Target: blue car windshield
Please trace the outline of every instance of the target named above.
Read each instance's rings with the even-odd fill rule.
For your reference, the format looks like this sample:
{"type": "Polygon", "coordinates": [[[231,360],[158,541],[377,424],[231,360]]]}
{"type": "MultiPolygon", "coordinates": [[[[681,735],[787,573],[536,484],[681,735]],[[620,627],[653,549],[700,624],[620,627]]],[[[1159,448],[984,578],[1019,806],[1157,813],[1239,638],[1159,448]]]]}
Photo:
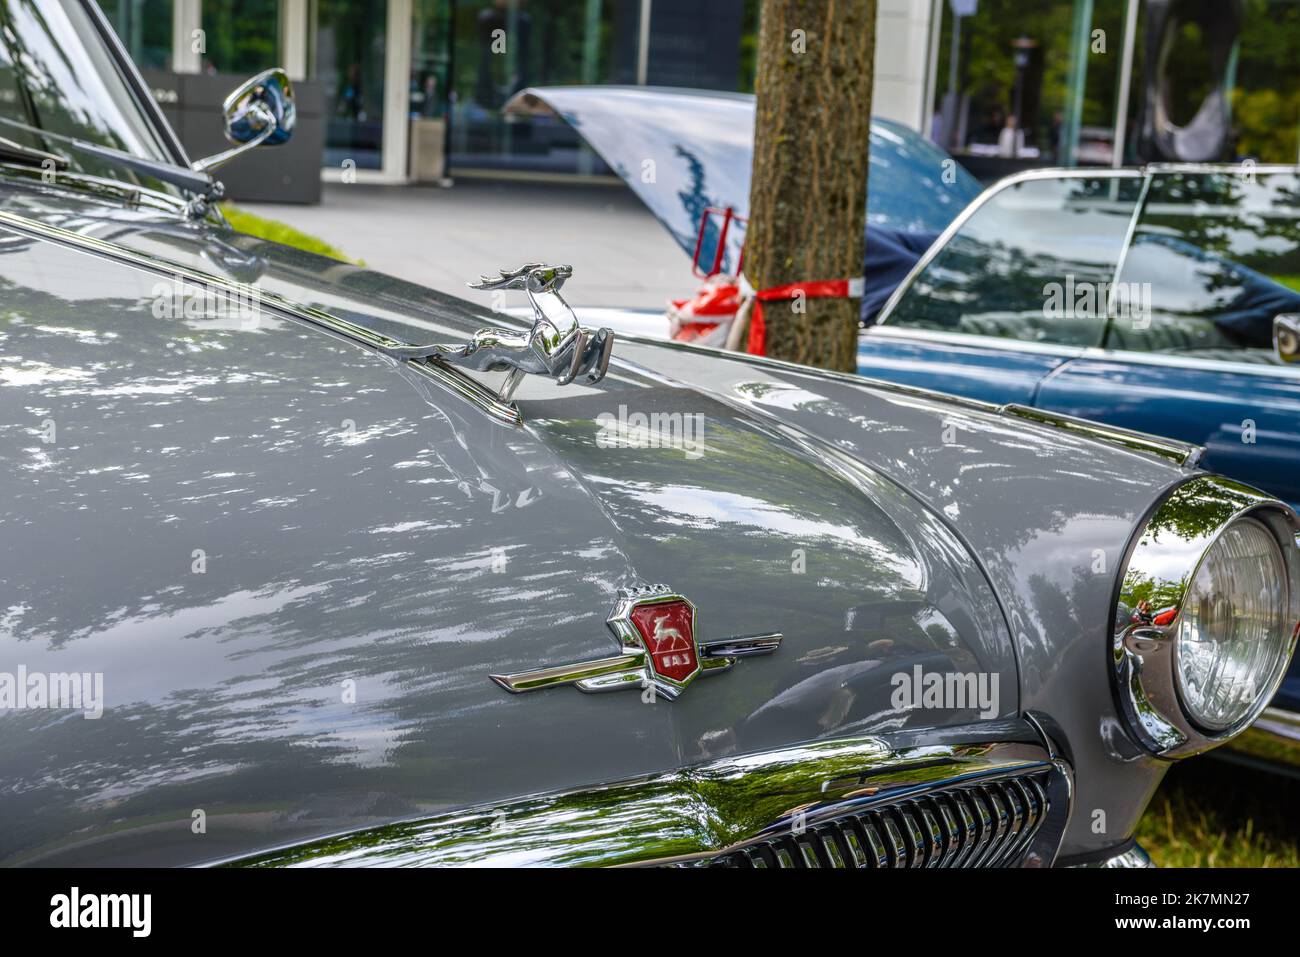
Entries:
{"type": "Polygon", "coordinates": [[[1156,173],[1119,280],[1129,288],[1149,289],[1150,308],[1139,322],[1113,321],[1107,343],[1111,348],[1273,362],[1273,325],[1276,315],[1300,313],[1300,171],[1244,168],[1240,170],[1182,171],[1156,173]]]}

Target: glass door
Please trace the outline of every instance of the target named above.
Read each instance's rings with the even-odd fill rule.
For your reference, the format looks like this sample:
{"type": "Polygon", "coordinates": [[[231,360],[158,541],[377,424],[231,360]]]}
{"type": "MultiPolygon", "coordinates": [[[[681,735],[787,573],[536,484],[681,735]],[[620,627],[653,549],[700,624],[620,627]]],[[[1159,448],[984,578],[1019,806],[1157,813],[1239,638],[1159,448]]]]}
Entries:
{"type": "Polygon", "coordinates": [[[388,0],[318,0],[314,10],[310,76],[324,83],[326,124],[324,165],[336,169],[383,170],[385,86],[388,10],[388,0]]]}
{"type": "Polygon", "coordinates": [[[173,0],[101,0],[100,6],[137,66],[143,70],[170,70],[173,45],[173,0]]]}
{"type": "Polygon", "coordinates": [[[204,48],[201,54],[201,73],[219,73],[245,77],[280,64],[280,0],[203,0],[201,7],[201,22],[204,33],[204,48]]]}

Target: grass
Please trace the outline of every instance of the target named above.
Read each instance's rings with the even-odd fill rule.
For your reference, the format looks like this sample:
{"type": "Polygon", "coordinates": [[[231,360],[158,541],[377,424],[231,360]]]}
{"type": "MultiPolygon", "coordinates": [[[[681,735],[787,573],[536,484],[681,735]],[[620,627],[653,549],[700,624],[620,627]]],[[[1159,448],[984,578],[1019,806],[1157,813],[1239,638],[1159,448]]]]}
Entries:
{"type": "Polygon", "coordinates": [[[1137,829],[1137,840],[1160,867],[1300,867],[1300,822],[1294,810],[1300,806],[1300,782],[1219,760],[1199,758],[1175,765],[1166,776],[1137,829]]]}
{"type": "Polygon", "coordinates": [[[335,247],[318,238],[278,221],[261,217],[229,204],[222,204],[222,212],[229,223],[236,231],[345,262],[357,262],[335,247]]]}

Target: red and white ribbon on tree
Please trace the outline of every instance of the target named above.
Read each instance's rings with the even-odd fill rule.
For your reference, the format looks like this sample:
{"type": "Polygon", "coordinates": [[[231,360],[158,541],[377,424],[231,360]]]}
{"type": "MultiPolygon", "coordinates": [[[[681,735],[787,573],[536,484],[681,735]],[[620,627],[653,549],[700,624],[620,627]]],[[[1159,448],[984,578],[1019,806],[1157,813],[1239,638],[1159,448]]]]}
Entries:
{"type": "Polygon", "coordinates": [[[755,291],[742,272],[738,282],[742,297],[754,299],[752,314],[750,320],[747,351],[753,355],[766,355],[766,324],[763,312],[763,303],[788,302],[803,298],[860,298],[864,291],[864,277],[806,282],[799,282],[755,291]]]}

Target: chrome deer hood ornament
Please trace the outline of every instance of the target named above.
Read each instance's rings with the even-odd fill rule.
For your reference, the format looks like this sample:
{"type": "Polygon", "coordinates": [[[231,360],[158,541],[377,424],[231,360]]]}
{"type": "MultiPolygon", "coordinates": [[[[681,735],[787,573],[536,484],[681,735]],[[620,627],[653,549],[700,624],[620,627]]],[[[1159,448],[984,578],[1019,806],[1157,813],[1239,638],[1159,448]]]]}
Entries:
{"type": "Polygon", "coordinates": [[[527,374],[548,375],[562,386],[581,378],[588,383],[598,383],[606,373],[613,349],[614,335],[610,329],[589,330],[580,325],[572,309],[560,294],[561,285],[572,275],[572,266],[531,263],[510,271],[502,270],[497,277],[483,276],[469,287],[478,290],[522,289],[526,292],[534,313],[533,327],[526,333],[490,328],[478,330],[466,345],[442,350],[438,358],[451,365],[478,371],[507,371],[507,377],[499,392],[501,401],[509,401],[523,376],[527,374]]]}

